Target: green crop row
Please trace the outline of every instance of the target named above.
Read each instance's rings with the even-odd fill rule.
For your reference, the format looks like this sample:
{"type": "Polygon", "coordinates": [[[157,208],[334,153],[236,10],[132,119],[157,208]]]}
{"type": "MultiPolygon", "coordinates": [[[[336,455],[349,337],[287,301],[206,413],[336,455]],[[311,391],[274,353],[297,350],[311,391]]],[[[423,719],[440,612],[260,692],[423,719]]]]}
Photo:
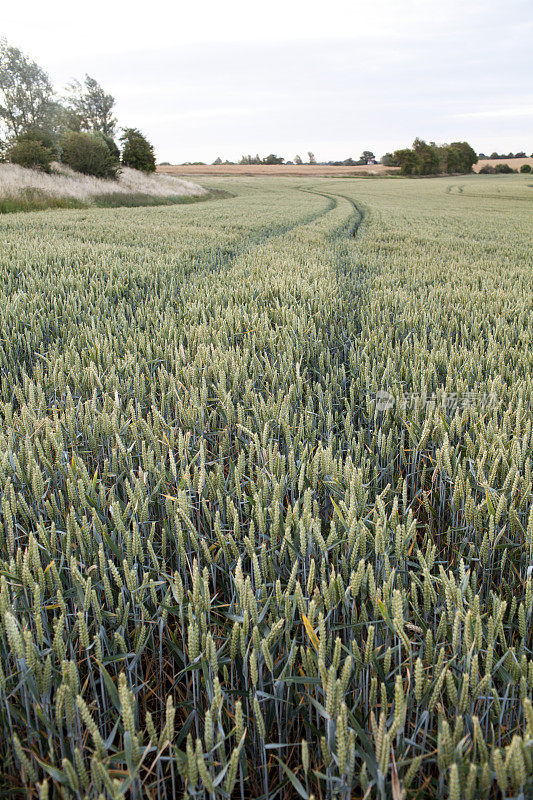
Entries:
{"type": "Polygon", "coordinates": [[[0,796],[76,798],[394,798],[528,798],[533,794],[533,526],[532,493],[533,310],[530,186],[517,178],[465,178],[458,193],[452,180],[212,180],[230,198],[188,206],[14,214],[0,220],[0,796]]]}

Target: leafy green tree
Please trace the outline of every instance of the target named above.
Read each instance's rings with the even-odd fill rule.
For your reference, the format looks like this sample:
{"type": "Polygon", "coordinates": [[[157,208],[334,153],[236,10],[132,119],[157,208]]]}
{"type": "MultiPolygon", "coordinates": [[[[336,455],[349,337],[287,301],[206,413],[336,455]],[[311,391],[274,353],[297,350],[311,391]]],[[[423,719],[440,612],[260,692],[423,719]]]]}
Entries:
{"type": "Polygon", "coordinates": [[[217,157],[213,163],[213,165],[221,165],[223,163],[221,158],[219,157],[217,157]]]}
{"type": "Polygon", "coordinates": [[[417,137],[413,143],[413,150],[416,154],[418,159],[417,174],[424,175],[436,174],[439,172],[440,162],[438,149],[433,142],[427,143],[417,137]]]}
{"type": "Polygon", "coordinates": [[[134,128],[125,128],[120,139],[122,143],[122,163],[123,165],[149,173],[155,171],[156,167],[154,148],[138,129],[134,128]]]}
{"type": "Polygon", "coordinates": [[[17,141],[27,141],[38,142],[45,148],[51,150],[53,159],[59,159],[59,147],[57,134],[47,129],[32,127],[25,131],[18,137],[17,141]]]}
{"type": "Polygon", "coordinates": [[[54,150],[45,146],[40,141],[33,139],[20,139],[8,148],[6,156],[10,162],[27,168],[39,169],[49,174],[51,162],[54,158],[54,150]]]}
{"type": "Polygon", "coordinates": [[[62,161],[76,171],[102,178],[115,178],[118,170],[118,163],[112,156],[106,143],[101,136],[84,132],[69,131],[62,139],[62,161]]]}
{"type": "Polygon", "coordinates": [[[368,150],[364,150],[360,156],[360,160],[364,162],[365,164],[369,164],[375,160],[375,156],[373,152],[368,150]]]}
{"type": "Polygon", "coordinates": [[[504,163],[500,163],[495,166],[495,172],[501,174],[510,174],[514,172],[514,170],[508,164],[504,163]]]}
{"type": "Polygon", "coordinates": [[[393,157],[394,162],[400,167],[402,175],[410,175],[417,174],[420,162],[417,153],[413,150],[409,148],[404,148],[394,152],[393,157]]]}
{"type": "Polygon", "coordinates": [[[16,138],[31,128],[48,128],[56,110],[52,85],[46,71],[16,48],[8,45],[6,39],[0,39],[0,121],[8,138],[16,138]]]}
{"type": "Polygon", "coordinates": [[[523,164],[520,168],[520,173],[531,173],[532,171],[531,165],[526,163],[527,164],[523,164]]]}
{"type": "Polygon", "coordinates": [[[67,99],[67,123],[71,129],[80,132],[99,132],[112,137],[116,129],[117,121],[113,114],[116,99],[110,94],[105,92],[98,82],[87,74],[82,85],[79,81],[74,81],[67,87],[70,93],[67,99]]]}
{"type": "Polygon", "coordinates": [[[439,149],[441,167],[440,171],[450,174],[461,172],[460,164],[461,165],[460,155],[456,148],[451,145],[445,145],[439,149]]]}
{"type": "Polygon", "coordinates": [[[275,154],[271,154],[269,155],[263,159],[262,163],[266,165],[276,165],[283,164],[284,160],[284,158],[276,156],[275,154]]]}
{"type": "Polygon", "coordinates": [[[111,156],[117,165],[120,163],[120,151],[112,136],[106,134],[100,131],[96,131],[94,135],[100,138],[106,145],[109,151],[111,156]]]}
{"type": "Polygon", "coordinates": [[[382,156],[381,160],[381,164],[385,166],[398,166],[398,165],[395,160],[392,153],[387,153],[382,156]]]}
{"type": "Polygon", "coordinates": [[[470,173],[474,164],[479,160],[473,148],[468,143],[464,142],[453,142],[440,148],[443,154],[444,170],[449,173],[457,172],[462,173],[470,173]]]}
{"type": "Polygon", "coordinates": [[[443,173],[470,173],[478,158],[472,147],[466,142],[454,142],[448,145],[437,146],[434,142],[427,143],[418,138],[414,141],[412,149],[408,148],[396,151],[383,157],[382,163],[400,166],[403,175],[429,175],[443,173]]]}

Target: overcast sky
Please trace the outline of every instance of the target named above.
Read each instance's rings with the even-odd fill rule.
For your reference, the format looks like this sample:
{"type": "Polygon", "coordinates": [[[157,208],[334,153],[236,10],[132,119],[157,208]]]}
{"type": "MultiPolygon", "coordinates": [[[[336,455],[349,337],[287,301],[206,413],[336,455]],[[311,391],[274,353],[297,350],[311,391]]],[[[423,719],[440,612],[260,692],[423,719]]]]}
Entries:
{"type": "Polygon", "coordinates": [[[269,0],[268,4],[237,0],[223,2],[150,0],[122,2],[95,0],[75,5],[71,0],[26,0],[3,4],[0,33],[46,68],[59,91],[73,78],[83,78],[86,71],[116,97],[119,123],[140,128],[154,143],[158,160],[174,162],[238,158],[244,153],[276,153],[290,159],[311,149],[319,161],[359,156],[363,148],[378,154],[410,144],[416,136],[439,142],[467,139],[478,152],[533,150],[533,0],[383,0],[269,0]]]}

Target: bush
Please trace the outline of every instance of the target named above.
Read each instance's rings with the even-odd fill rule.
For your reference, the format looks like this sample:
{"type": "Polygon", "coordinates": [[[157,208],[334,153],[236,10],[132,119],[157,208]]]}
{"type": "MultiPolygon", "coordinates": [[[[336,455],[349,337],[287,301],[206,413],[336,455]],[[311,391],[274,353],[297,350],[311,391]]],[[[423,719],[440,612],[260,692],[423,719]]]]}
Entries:
{"type": "Polygon", "coordinates": [[[18,136],[17,141],[27,141],[38,142],[44,147],[52,151],[53,156],[53,160],[57,159],[59,155],[57,136],[42,128],[34,127],[35,128],[30,128],[20,135],[18,136]]]}
{"type": "Polygon", "coordinates": [[[514,172],[514,171],[508,164],[504,163],[502,164],[497,164],[495,168],[495,172],[501,174],[510,174],[514,172]]]}
{"type": "Polygon", "coordinates": [[[120,151],[112,136],[111,136],[100,131],[96,131],[94,135],[101,139],[106,145],[108,149],[111,156],[117,165],[120,163],[120,151]]]}
{"type": "Polygon", "coordinates": [[[488,165],[485,165],[480,169],[478,174],[494,174],[496,173],[496,169],[492,166],[488,165]]]}
{"type": "Polygon", "coordinates": [[[155,156],[153,147],[138,129],[132,128],[125,128],[120,140],[123,144],[122,157],[122,165],[146,172],[154,172],[156,168],[155,156]]]}
{"type": "Polygon", "coordinates": [[[7,152],[8,160],[17,165],[28,168],[36,169],[40,169],[48,173],[50,172],[50,165],[55,155],[52,149],[44,146],[41,142],[29,139],[21,139],[9,148],[7,152]]]}
{"type": "Polygon", "coordinates": [[[108,146],[100,135],[70,131],[64,136],[62,142],[62,161],[76,171],[89,175],[102,178],[116,178],[118,167],[116,160],[112,157],[108,146]]]}
{"type": "Polygon", "coordinates": [[[520,168],[520,173],[531,173],[532,171],[531,165],[527,164],[523,164],[520,168]]]}
{"type": "Polygon", "coordinates": [[[394,167],[398,166],[398,165],[395,160],[392,153],[386,153],[382,156],[381,160],[381,164],[385,166],[390,167],[394,166],[394,167]]]}

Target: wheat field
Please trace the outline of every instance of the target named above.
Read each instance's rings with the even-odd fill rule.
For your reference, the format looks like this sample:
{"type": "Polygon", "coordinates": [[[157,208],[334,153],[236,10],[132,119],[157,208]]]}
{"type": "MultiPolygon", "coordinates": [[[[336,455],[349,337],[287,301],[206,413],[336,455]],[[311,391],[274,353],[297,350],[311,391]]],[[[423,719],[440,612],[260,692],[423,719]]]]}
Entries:
{"type": "Polygon", "coordinates": [[[201,205],[10,214],[0,220],[0,490],[0,796],[15,798],[340,798],[473,800],[533,796],[533,651],[532,371],[533,317],[531,219],[533,192],[526,175],[433,180],[209,179],[208,184],[233,196],[201,205]]]}

